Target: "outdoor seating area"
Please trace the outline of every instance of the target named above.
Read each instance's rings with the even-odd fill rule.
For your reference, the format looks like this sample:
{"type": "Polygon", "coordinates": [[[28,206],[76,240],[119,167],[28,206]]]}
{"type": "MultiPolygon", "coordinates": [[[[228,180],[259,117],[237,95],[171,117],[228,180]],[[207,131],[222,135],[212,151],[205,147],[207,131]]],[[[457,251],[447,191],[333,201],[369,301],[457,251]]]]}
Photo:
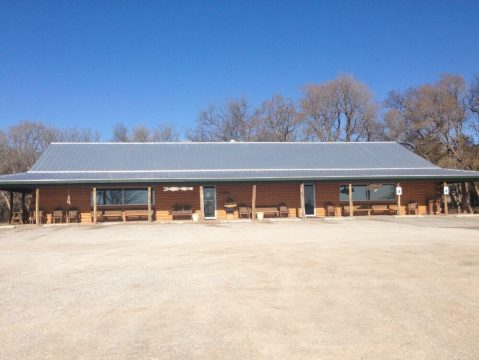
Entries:
{"type": "MultiPolygon", "coordinates": [[[[373,204],[369,205],[363,204],[361,205],[353,205],[352,208],[352,216],[361,215],[365,215],[369,216],[374,215],[398,215],[398,206],[395,204],[373,204]]],[[[351,211],[351,207],[348,205],[343,205],[343,216],[349,216],[351,211]]],[[[330,213],[334,213],[334,207],[327,210],[328,217],[330,213]]]]}
{"type": "MultiPolygon", "coordinates": [[[[148,210],[146,209],[103,209],[97,210],[97,221],[105,222],[114,221],[121,221],[125,222],[131,220],[148,220],[148,210]]],[[[152,209],[151,215],[152,219],[154,216],[154,212],[152,209]]],[[[92,219],[95,217],[92,210],[91,215],[92,219]]]]}
{"type": "MultiPolygon", "coordinates": [[[[81,222],[80,212],[78,208],[71,207],[67,209],[59,208],[55,208],[49,213],[45,212],[43,209],[38,211],[38,215],[39,223],[42,224],[47,223],[49,217],[52,224],[67,223],[77,223],[81,222]]],[[[13,211],[11,216],[10,223],[13,224],[36,224],[37,220],[37,214],[35,210],[13,211]]]]}
{"type": "MultiPolygon", "coordinates": [[[[49,217],[52,224],[73,223],[77,223],[81,222],[80,210],[75,207],[71,207],[66,209],[60,208],[55,208],[49,213],[42,209],[38,211],[38,215],[39,223],[43,224],[47,223],[49,217]]],[[[32,210],[27,212],[21,216],[21,212],[12,212],[12,218],[10,222],[12,224],[16,223],[21,224],[27,223],[32,224],[36,224],[37,220],[37,214],[35,210],[32,210]]]]}

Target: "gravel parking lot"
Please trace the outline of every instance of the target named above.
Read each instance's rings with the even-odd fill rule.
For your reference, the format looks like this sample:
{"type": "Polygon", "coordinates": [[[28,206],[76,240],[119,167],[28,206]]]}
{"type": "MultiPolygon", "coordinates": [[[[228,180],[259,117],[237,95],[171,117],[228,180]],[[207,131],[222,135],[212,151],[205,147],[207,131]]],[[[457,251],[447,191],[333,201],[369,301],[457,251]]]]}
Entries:
{"type": "Polygon", "coordinates": [[[0,230],[0,359],[34,358],[39,359],[95,358],[133,359],[138,358],[199,359],[311,359],[479,359],[479,218],[413,218],[378,217],[373,219],[291,222],[183,224],[136,224],[29,227],[0,230]]]}

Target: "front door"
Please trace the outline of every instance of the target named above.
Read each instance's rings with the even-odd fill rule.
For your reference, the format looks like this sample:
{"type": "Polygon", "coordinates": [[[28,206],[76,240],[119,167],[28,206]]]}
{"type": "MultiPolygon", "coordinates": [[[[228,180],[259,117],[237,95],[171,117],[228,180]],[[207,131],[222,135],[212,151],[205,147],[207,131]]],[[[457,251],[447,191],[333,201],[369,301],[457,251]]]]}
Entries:
{"type": "Polygon", "coordinates": [[[305,214],[307,216],[315,216],[315,189],[314,185],[310,184],[305,184],[304,187],[304,194],[305,214]]]}
{"type": "Polygon", "coordinates": [[[205,186],[203,191],[204,211],[204,218],[207,219],[215,219],[216,217],[216,191],[214,186],[205,186]]]}

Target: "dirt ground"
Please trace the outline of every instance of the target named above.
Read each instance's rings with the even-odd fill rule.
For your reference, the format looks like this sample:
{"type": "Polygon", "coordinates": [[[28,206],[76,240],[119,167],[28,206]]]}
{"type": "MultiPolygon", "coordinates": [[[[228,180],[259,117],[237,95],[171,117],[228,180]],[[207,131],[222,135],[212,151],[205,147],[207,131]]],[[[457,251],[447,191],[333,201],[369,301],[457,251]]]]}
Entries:
{"type": "Polygon", "coordinates": [[[6,359],[157,359],[479,359],[479,218],[409,218],[379,217],[374,219],[292,222],[181,224],[136,224],[27,227],[0,230],[0,359],[6,359]]]}

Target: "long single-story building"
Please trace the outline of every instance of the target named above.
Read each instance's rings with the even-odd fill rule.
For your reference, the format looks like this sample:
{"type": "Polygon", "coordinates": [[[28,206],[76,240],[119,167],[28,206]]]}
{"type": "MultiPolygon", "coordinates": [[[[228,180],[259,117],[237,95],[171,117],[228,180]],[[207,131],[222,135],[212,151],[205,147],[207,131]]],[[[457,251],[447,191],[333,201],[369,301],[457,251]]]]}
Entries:
{"type": "Polygon", "coordinates": [[[226,219],[274,217],[308,217],[389,214],[448,214],[448,183],[479,181],[479,172],[440,168],[394,142],[319,143],[315,142],[273,143],[226,142],[218,143],[181,143],[52,143],[28,172],[0,176],[0,189],[34,196],[29,209],[23,209],[23,221],[28,216],[30,223],[120,221],[144,219],[149,221],[183,219],[226,219]]]}

